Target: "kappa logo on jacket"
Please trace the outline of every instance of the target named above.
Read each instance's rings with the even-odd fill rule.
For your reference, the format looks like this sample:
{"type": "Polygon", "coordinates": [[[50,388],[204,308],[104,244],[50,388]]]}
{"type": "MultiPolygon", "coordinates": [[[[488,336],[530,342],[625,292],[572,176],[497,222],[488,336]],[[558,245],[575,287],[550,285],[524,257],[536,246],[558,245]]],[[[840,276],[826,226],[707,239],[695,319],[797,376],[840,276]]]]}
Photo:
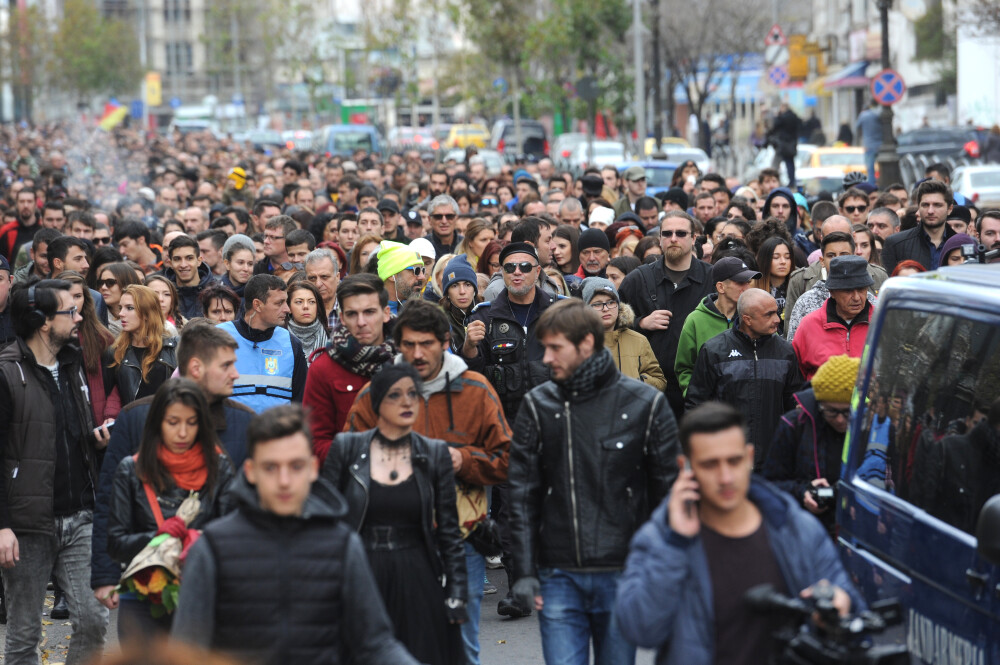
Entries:
{"type": "Polygon", "coordinates": [[[738,350],[734,349],[730,351],[729,358],[738,357],[742,357],[742,355],[738,350]]]}

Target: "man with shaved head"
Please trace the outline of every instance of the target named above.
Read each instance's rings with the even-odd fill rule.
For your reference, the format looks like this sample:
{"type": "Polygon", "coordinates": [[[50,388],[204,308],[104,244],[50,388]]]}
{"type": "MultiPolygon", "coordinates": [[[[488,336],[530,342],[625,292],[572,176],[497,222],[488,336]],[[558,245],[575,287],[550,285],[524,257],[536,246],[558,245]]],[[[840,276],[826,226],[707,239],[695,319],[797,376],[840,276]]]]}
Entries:
{"type": "MultiPolygon", "coordinates": [[[[789,278],[785,305],[786,319],[793,312],[796,301],[807,291],[813,288],[818,281],[826,279],[827,268],[822,260],[818,260],[809,266],[795,270],[789,278]]],[[[830,233],[841,232],[853,237],[852,230],[852,223],[844,216],[837,214],[829,217],[821,225],[821,237],[825,237],[830,233]]],[[[874,282],[870,289],[873,294],[877,293],[883,282],[889,277],[882,267],[869,264],[868,271],[874,282]]],[[[786,324],[785,329],[787,338],[790,327],[786,324]]]]}
{"type": "Polygon", "coordinates": [[[746,420],[749,439],[755,447],[755,468],[759,468],[763,461],[781,415],[795,407],[794,393],[801,389],[803,381],[792,345],[777,333],[779,318],[776,299],[761,289],[752,288],[745,291],[738,299],[736,312],[738,325],[706,341],[700,351],[686,395],[685,409],[690,410],[705,402],[718,401],[728,403],[740,411],[746,420]]]}

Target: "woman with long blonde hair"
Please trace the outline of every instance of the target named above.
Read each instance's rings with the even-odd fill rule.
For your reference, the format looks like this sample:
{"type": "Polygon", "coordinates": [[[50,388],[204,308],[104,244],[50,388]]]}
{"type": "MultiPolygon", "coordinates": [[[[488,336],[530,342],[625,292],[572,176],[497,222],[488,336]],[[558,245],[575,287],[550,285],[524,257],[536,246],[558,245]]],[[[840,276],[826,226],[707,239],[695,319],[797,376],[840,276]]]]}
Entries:
{"type": "Polygon", "coordinates": [[[177,364],[176,355],[177,337],[168,336],[165,331],[165,322],[157,294],[147,286],[133,284],[128,286],[121,295],[119,317],[122,329],[107,353],[105,386],[117,386],[123,406],[137,399],[155,394],[158,387],[170,377],[177,364]]]}
{"type": "Polygon", "coordinates": [[[491,222],[481,217],[477,217],[469,221],[464,233],[463,239],[457,249],[456,255],[466,255],[469,263],[473,270],[477,269],[479,259],[487,245],[496,238],[496,233],[491,222]]]}

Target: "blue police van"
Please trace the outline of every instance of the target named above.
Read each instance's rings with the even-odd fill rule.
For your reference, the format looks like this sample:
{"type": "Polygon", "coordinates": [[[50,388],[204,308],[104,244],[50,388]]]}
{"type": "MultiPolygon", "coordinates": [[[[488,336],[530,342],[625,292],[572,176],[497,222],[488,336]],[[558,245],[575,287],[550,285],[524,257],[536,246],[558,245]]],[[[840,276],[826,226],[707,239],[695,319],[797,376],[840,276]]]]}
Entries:
{"type": "Polygon", "coordinates": [[[845,446],[837,497],[838,544],[849,573],[868,601],[897,597],[904,608],[904,638],[914,663],[979,665],[1000,662],[1000,499],[988,501],[1000,493],[1000,266],[964,265],[910,277],[889,279],[882,288],[871,323],[852,406],[852,419],[845,446]]]}

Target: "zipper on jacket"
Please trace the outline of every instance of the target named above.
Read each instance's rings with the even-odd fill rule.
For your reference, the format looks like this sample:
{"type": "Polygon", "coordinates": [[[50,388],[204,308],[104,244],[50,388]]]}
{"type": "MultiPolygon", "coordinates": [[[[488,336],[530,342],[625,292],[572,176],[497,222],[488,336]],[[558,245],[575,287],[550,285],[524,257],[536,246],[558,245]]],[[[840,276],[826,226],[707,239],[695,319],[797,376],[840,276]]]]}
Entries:
{"type": "Polygon", "coordinates": [[[572,434],[570,408],[570,401],[565,401],[565,412],[567,435],[567,441],[569,468],[570,492],[574,537],[576,560],[578,566],[582,568],[582,561],[580,549],[579,527],[576,495],[575,488],[575,472],[573,458],[572,434]]]}
{"type": "Polygon", "coordinates": [[[369,503],[369,489],[367,488],[362,480],[355,471],[352,464],[351,475],[361,486],[365,496],[361,517],[359,524],[359,531],[360,529],[360,525],[364,525],[364,520],[366,516],[369,503]]]}

